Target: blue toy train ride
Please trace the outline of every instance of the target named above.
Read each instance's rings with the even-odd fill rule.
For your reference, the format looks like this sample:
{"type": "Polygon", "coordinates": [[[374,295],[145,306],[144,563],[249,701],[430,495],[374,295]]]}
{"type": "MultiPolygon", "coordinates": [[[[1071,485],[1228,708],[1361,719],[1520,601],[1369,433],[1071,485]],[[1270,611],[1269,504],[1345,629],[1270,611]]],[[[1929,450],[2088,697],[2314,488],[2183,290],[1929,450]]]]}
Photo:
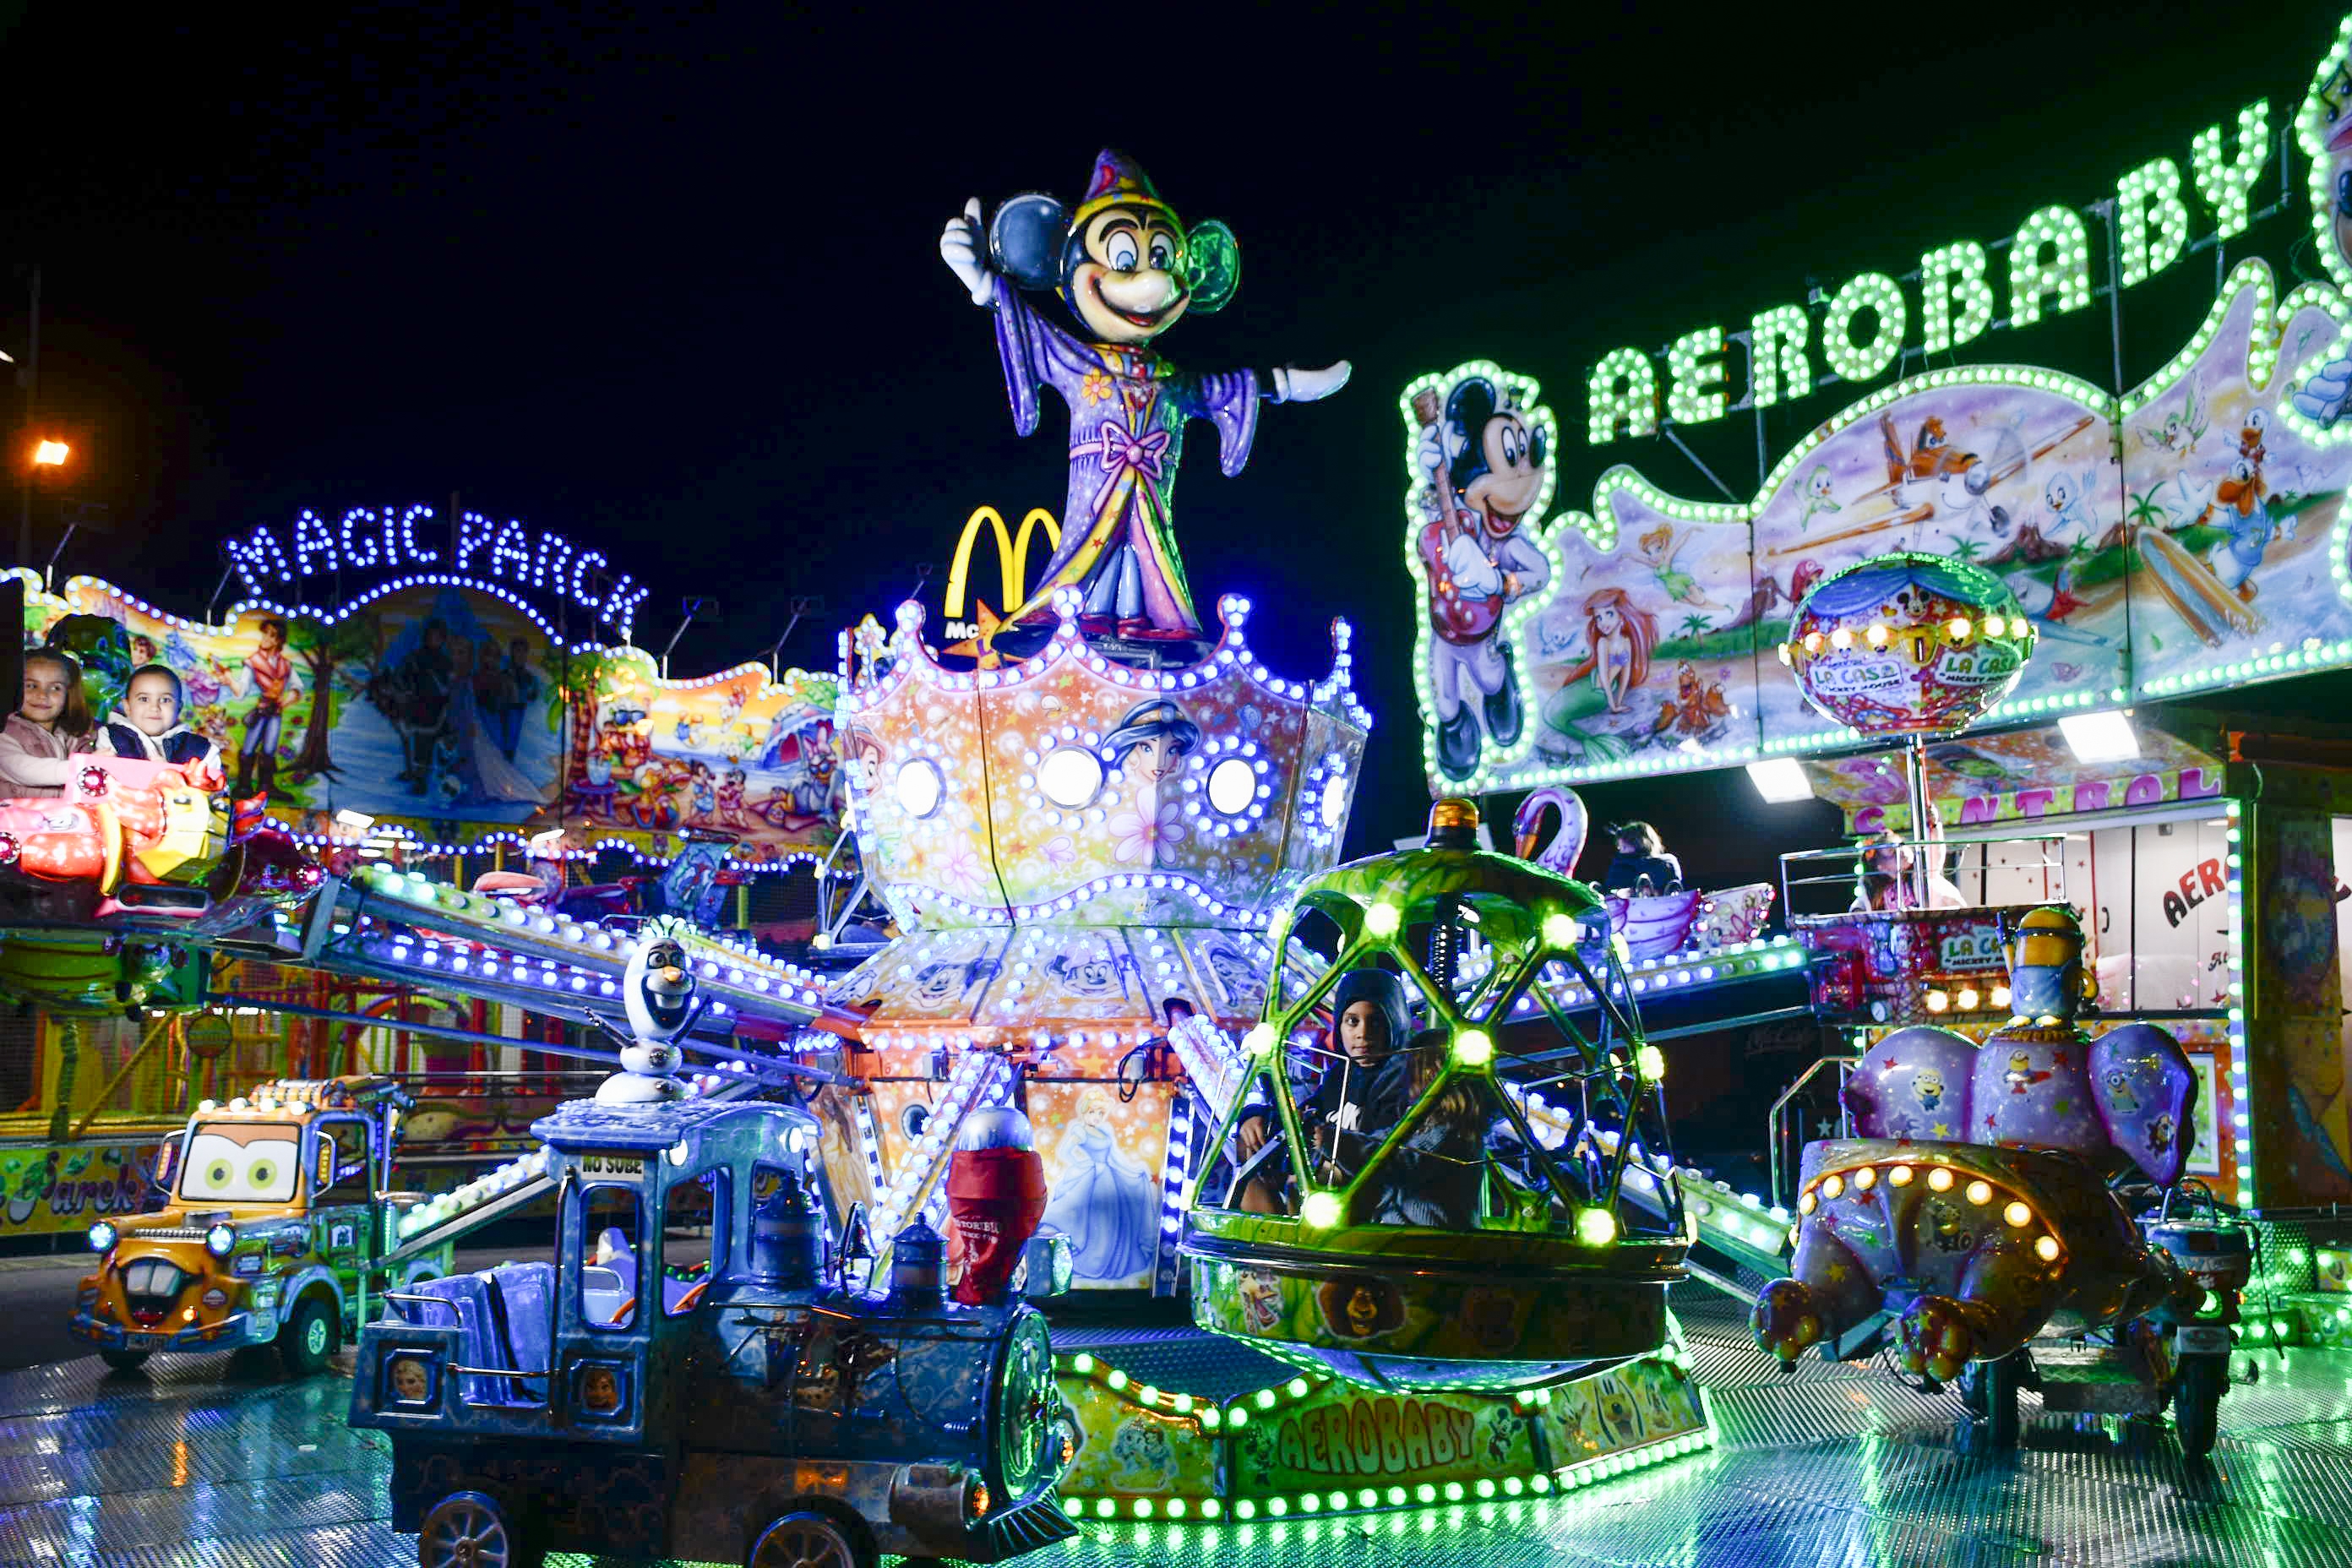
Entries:
{"type": "Polygon", "coordinates": [[[1053,1485],[1068,1456],[1045,1318],[1016,1294],[966,1307],[945,1294],[942,1242],[919,1219],[894,1240],[886,1295],[851,1289],[833,1238],[814,1118],[785,1105],[677,1100],[629,1105],[574,1101],[535,1124],[560,1204],[555,1259],[457,1275],[394,1295],[399,1316],[367,1326],[359,1345],[351,1421],[392,1434],[394,1526],[418,1534],[423,1568],[528,1568],[550,1550],[743,1563],[750,1568],[871,1568],[881,1552],[993,1563],[1073,1534],[1053,1485]]]}

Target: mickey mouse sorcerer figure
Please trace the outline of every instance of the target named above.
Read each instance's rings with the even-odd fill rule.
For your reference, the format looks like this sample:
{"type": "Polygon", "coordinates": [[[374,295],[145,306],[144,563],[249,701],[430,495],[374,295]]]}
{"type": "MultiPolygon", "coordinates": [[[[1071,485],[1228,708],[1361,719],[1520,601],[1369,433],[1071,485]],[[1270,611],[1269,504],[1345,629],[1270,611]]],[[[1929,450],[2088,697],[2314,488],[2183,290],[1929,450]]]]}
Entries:
{"type": "Polygon", "coordinates": [[[1226,226],[1211,220],[1187,227],[1132,160],[1109,150],[1099,154],[1086,195],[1074,212],[1044,195],[1014,196],[984,226],[977,197],[945,227],[940,255],[980,306],[991,307],[1016,429],[1024,436],[1037,427],[1040,385],[1052,386],[1071,410],[1070,475],[1059,545],[1033,593],[1006,620],[1044,618],[1057,590],[1076,586],[1082,595],[1082,626],[1088,632],[1181,639],[1202,636],[1172,530],[1171,496],[1187,420],[1202,417],[1216,424],[1223,471],[1237,474],[1251,450],[1258,401],[1318,401],[1345,384],[1351,367],[1187,373],[1165,362],[1149,345],[1189,310],[1213,311],[1227,303],[1238,283],[1238,247],[1226,226]],[[1084,340],[1043,319],[1015,290],[1056,289],[1088,336],[1084,340]]]}

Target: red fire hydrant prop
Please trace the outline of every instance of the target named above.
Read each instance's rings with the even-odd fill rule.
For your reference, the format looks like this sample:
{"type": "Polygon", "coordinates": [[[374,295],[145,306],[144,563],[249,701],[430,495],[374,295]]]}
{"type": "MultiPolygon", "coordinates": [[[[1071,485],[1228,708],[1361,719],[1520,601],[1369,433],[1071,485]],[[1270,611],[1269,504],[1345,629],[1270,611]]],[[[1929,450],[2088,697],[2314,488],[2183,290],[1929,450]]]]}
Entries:
{"type": "Polygon", "coordinates": [[[1046,1184],[1027,1119],[1015,1110],[992,1109],[974,1111],[960,1132],[947,1178],[955,1300],[973,1307],[998,1300],[1011,1284],[1026,1244],[1036,1230],[1046,1205],[1046,1184]]]}

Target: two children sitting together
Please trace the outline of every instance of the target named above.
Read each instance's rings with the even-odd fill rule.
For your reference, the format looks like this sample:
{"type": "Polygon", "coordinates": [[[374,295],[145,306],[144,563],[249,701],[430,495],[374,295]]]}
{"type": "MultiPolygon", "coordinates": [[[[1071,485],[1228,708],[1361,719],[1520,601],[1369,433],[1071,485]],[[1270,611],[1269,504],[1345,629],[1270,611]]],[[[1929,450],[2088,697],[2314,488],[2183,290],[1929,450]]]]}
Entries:
{"type": "Polygon", "coordinates": [[[199,778],[220,778],[220,751],[215,743],[180,721],[185,695],[180,678],[165,665],[152,662],[134,670],[126,684],[121,706],[101,723],[93,723],[79,661],[64,650],[43,648],[26,653],[21,703],[0,728],[0,798],[60,797],[83,755],[114,756],[181,765],[199,778]]]}

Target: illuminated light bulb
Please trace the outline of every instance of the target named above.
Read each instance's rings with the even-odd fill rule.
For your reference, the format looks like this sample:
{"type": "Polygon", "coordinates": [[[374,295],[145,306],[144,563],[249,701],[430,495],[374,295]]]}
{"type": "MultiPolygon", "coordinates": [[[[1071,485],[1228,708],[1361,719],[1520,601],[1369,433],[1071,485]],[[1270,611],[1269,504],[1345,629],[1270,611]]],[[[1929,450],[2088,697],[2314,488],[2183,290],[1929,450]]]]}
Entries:
{"type": "Polygon", "coordinates": [[[1998,1008],[2010,1006],[2011,999],[2011,994],[2009,987],[2004,984],[1997,984],[1992,988],[1990,999],[1992,1006],[1998,1008]]]}
{"type": "Polygon", "coordinates": [[[1544,917],[1541,929],[1544,942],[1549,947],[1564,949],[1574,945],[1578,928],[1575,921],[1566,913],[1555,911],[1544,917]]]}
{"type": "Polygon", "coordinates": [[[1939,990],[1930,990],[1926,994],[1925,1000],[1926,1009],[1932,1013],[1941,1013],[1947,1011],[1950,1003],[1950,999],[1946,993],[1939,990]]]}
{"type": "Polygon", "coordinates": [[[1964,641],[1969,636],[1970,623],[1964,617],[1955,617],[1945,625],[1945,630],[1949,639],[1955,642],[1964,641]]]}
{"type": "Polygon", "coordinates": [[[1790,644],[1785,641],[1776,645],[1776,652],[1780,661],[1785,666],[1792,666],[1792,658],[1790,644]]]}
{"type": "Polygon", "coordinates": [[[1875,1167],[1864,1167],[1856,1173],[1853,1184],[1858,1190],[1866,1191],[1875,1187],[1878,1178],[1875,1167]]]}
{"type": "Polygon", "coordinates": [[[1252,1057],[1264,1057],[1272,1050],[1276,1041],[1276,1031],[1270,1023],[1260,1022],[1248,1031],[1243,1041],[1244,1050],[1252,1057]]]}
{"type": "Polygon", "coordinates": [[[1842,1177],[1833,1174],[1827,1177],[1821,1183],[1820,1191],[1822,1198],[1833,1200],[1842,1195],[1844,1190],[1844,1183],[1842,1177]]]}
{"type": "Polygon", "coordinates": [[[1402,922],[1402,913],[1395,905],[1382,901],[1372,904],[1366,910],[1363,921],[1365,932],[1376,937],[1386,937],[1395,934],[1402,922]]]}
{"type": "Polygon", "coordinates": [[[1888,1179],[1893,1185],[1899,1187],[1909,1185],[1914,1178],[1914,1172],[1912,1167],[1906,1164],[1898,1164],[1889,1169],[1888,1179]]]}
{"type": "Polygon", "coordinates": [[[1461,1065],[1474,1067],[1486,1065],[1491,1061],[1494,1054],[1494,1043],[1491,1036],[1482,1028],[1465,1028],[1454,1036],[1452,1043],[1452,1054],[1454,1060],[1461,1065]]]}
{"type": "Polygon", "coordinates": [[[1307,1196],[1301,1206],[1301,1217],[1307,1226],[1319,1229],[1328,1229],[1338,1226],[1341,1217],[1341,1204],[1338,1194],[1328,1191],[1315,1191],[1307,1196]]]}
{"type": "Polygon", "coordinates": [[[1938,1166],[1930,1168],[1927,1184],[1932,1190],[1939,1193],[1948,1191],[1954,1184],[1954,1175],[1949,1168],[1938,1166]]]}
{"type": "Polygon", "coordinates": [[[2021,1201],[2011,1201],[2003,1209],[2003,1217],[2011,1226],[2021,1228],[2032,1221],[2033,1215],[2029,1206],[2021,1201]]]}
{"type": "Polygon", "coordinates": [[[1889,635],[1887,627],[1882,623],[1873,623],[1865,629],[1865,638],[1874,648],[1885,647],[1888,640],[1889,635]]]}
{"type": "Polygon", "coordinates": [[[1819,632],[1808,632],[1803,639],[1803,645],[1807,654],[1817,654],[1822,651],[1825,640],[1819,632]]]}
{"type": "Polygon", "coordinates": [[[1636,1053],[1637,1068],[1642,1079],[1651,1082],[1661,1082],[1665,1075],[1666,1066],[1663,1051],[1655,1045],[1644,1044],[1636,1053]]]}
{"type": "Polygon", "coordinates": [[[1853,637],[1851,630],[1843,626],[1834,629],[1831,634],[1829,641],[1832,649],[1842,651],[1850,649],[1853,643],[1853,637]]]}
{"type": "Polygon", "coordinates": [[[1979,1005],[1982,998],[1973,987],[1963,987],[1957,994],[1955,1001],[1958,1007],[1963,1011],[1974,1011],[1979,1005]]]}
{"type": "Polygon", "coordinates": [[[1606,1245],[1616,1239],[1617,1226],[1613,1215],[1605,1209],[1594,1207],[1585,1209],[1579,1214],[1576,1223],[1576,1230],[1579,1240],[1588,1246],[1598,1247],[1606,1245]]]}
{"type": "Polygon", "coordinates": [[[2055,1261],[2059,1255],[2060,1246],[2054,1237],[2045,1235],[2037,1238],[2034,1244],[2034,1249],[2037,1256],[2045,1262],[2055,1261]]]}
{"type": "Polygon", "coordinates": [[[1992,1195],[1992,1189],[1989,1184],[1979,1179],[1969,1183],[1963,1193],[1969,1204],[1979,1205],[1989,1203],[1992,1195]]]}

